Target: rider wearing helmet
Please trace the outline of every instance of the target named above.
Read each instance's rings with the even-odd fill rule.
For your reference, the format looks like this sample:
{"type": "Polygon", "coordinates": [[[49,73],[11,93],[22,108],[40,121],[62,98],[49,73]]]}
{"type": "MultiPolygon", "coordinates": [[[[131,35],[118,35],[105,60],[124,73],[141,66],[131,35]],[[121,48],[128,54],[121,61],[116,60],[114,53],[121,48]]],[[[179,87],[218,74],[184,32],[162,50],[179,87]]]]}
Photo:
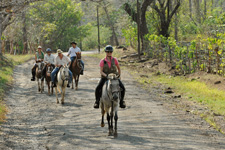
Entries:
{"type": "Polygon", "coordinates": [[[46,52],[47,53],[44,57],[44,61],[45,65],[43,70],[42,73],[42,79],[43,81],[46,75],[46,66],[47,64],[51,64],[53,67],[54,68],[55,68],[54,61],[55,63],[55,58],[52,54],[51,55],[52,51],[49,47],[48,49],[47,47],[46,52]]]}
{"type": "Polygon", "coordinates": [[[36,67],[36,62],[39,61],[43,61],[44,57],[44,53],[42,51],[42,47],[40,46],[38,46],[38,50],[35,54],[35,63],[33,67],[32,68],[31,73],[32,71],[32,76],[31,81],[35,81],[36,69],[37,65],[36,67]]]}
{"type": "MultiPolygon", "coordinates": [[[[96,101],[94,105],[94,108],[99,108],[99,105],[100,99],[102,95],[102,88],[104,84],[107,80],[107,78],[108,74],[113,73],[118,75],[119,77],[121,74],[121,72],[119,64],[117,59],[113,57],[112,58],[113,48],[111,45],[108,45],[105,47],[106,57],[100,61],[100,67],[101,79],[97,87],[96,88],[95,93],[96,101]]],[[[119,79],[119,84],[122,89],[121,93],[120,106],[121,108],[125,108],[126,106],[124,99],[125,93],[125,88],[121,81],[119,79]]]]}

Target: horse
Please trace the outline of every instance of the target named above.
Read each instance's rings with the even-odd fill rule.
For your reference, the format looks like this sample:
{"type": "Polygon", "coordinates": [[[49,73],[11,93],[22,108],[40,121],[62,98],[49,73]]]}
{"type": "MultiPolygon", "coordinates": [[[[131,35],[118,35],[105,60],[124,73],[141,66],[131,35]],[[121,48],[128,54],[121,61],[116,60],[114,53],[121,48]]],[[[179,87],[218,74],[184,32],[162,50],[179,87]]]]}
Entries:
{"type": "Polygon", "coordinates": [[[120,96],[121,88],[120,90],[119,81],[119,77],[115,74],[110,74],[108,75],[108,79],[106,82],[103,87],[102,94],[102,96],[100,100],[100,104],[101,112],[102,116],[101,127],[104,127],[105,126],[104,121],[104,116],[106,112],[107,114],[108,128],[109,132],[109,136],[113,136],[113,134],[116,138],[117,134],[117,127],[118,113],[117,115],[118,107],[118,103],[120,96]],[[113,129],[113,118],[114,116],[115,124],[115,132],[113,129]],[[111,112],[110,109],[110,107],[111,108],[111,112]],[[110,110],[110,114],[109,113],[110,110]]]}
{"type": "Polygon", "coordinates": [[[75,81],[75,90],[78,90],[78,85],[80,73],[82,68],[81,63],[81,52],[77,52],[76,54],[76,58],[72,63],[70,68],[72,69],[70,69],[73,75],[72,84],[72,89],[74,89],[73,80],[75,81]]]}
{"type": "Polygon", "coordinates": [[[42,75],[42,71],[44,67],[44,63],[42,61],[38,60],[37,62],[36,60],[36,67],[37,65],[36,70],[36,76],[38,84],[38,91],[42,93],[43,93],[44,89],[44,80],[43,82],[42,80],[40,85],[39,79],[41,79],[42,75]]]}
{"type": "Polygon", "coordinates": [[[46,83],[48,86],[48,95],[53,95],[53,88],[51,84],[52,84],[51,79],[51,72],[52,72],[54,68],[53,65],[48,63],[47,65],[46,63],[46,83]]]}
{"type": "Polygon", "coordinates": [[[59,102],[57,92],[58,91],[56,90],[61,88],[61,96],[62,96],[61,100],[61,104],[64,104],[65,90],[69,81],[69,69],[67,65],[65,66],[60,67],[60,69],[57,75],[57,81],[56,85],[57,85],[55,89],[56,95],[57,105],[59,102]]]}

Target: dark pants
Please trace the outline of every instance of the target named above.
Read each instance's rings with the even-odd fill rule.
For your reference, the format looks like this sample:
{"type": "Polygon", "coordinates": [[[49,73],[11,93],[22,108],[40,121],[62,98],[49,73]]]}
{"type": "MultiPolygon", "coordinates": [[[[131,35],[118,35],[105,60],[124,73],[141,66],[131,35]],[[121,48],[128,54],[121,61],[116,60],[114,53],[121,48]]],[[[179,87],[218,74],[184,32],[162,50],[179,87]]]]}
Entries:
{"type": "MultiPolygon", "coordinates": [[[[104,85],[107,80],[107,78],[101,78],[100,82],[99,83],[96,88],[95,93],[96,101],[99,102],[102,95],[102,89],[104,85]]],[[[125,88],[122,82],[121,81],[120,79],[119,81],[119,85],[122,89],[121,93],[121,97],[120,101],[122,102],[124,100],[125,92],[125,88]]]]}
{"type": "Polygon", "coordinates": [[[36,67],[37,67],[36,63],[35,63],[32,68],[31,70],[32,76],[32,78],[35,78],[36,72],[36,67]]]}

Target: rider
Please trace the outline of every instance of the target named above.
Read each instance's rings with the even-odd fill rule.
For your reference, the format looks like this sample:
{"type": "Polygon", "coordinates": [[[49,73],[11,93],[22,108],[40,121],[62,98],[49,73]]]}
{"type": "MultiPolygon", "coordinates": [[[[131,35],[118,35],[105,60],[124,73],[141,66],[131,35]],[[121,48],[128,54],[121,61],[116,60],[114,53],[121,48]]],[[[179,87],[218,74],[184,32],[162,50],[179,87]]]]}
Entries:
{"type": "MultiPolygon", "coordinates": [[[[70,56],[71,61],[71,65],[73,62],[76,58],[76,54],[77,52],[81,52],[81,50],[78,46],[77,48],[77,44],[78,43],[74,42],[69,43],[73,46],[71,47],[70,48],[68,52],[68,55],[66,56],[70,56]]],[[[81,60],[82,69],[80,73],[82,76],[83,74],[84,66],[84,62],[81,60]]]]}
{"type": "Polygon", "coordinates": [[[55,61],[55,57],[51,54],[52,50],[49,48],[47,48],[46,51],[47,54],[44,56],[44,61],[45,65],[43,70],[42,73],[42,79],[43,81],[46,75],[46,66],[47,64],[51,64],[53,67],[54,69],[55,67],[54,63],[55,61]]]}
{"type": "Polygon", "coordinates": [[[37,65],[36,67],[36,62],[39,61],[43,61],[44,57],[44,53],[42,51],[42,47],[40,46],[38,46],[38,50],[35,54],[35,63],[33,67],[32,68],[31,73],[32,71],[32,76],[31,81],[35,81],[36,69],[37,65]]]}
{"type": "MultiPolygon", "coordinates": [[[[71,62],[70,59],[62,54],[64,52],[60,49],[57,50],[58,55],[55,59],[55,66],[56,68],[52,71],[51,75],[51,79],[53,84],[53,87],[56,87],[55,79],[56,75],[58,72],[61,66],[69,64],[69,66],[71,62]]],[[[67,86],[68,87],[70,87],[69,84],[70,83],[72,82],[72,73],[69,69],[69,75],[70,77],[69,82],[67,86]]]]}
{"type": "MultiPolygon", "coordinates": [[[[104,84],[107,80],[108,73],[109,74],[111,73],[118,74],[120,77],[121,73],[121,72],[119,64],[117,59],[113,57],[112,58],[113,48],[111,45],[109,45],[105,47],[106,57],[100,61],[100,67],[101,79],[97,87],[96,88],[95,93],[96,101],[94,105],[94,108],[99,108],[99,104],[102,93],[102,88],[104,84]]],[[[124,99],[125,93],[125,88],[121,81],[119,79],[119,84],[122,89],[121,93],[120,106],[121,108],[125,108],[126,106],[124,99]]]]}

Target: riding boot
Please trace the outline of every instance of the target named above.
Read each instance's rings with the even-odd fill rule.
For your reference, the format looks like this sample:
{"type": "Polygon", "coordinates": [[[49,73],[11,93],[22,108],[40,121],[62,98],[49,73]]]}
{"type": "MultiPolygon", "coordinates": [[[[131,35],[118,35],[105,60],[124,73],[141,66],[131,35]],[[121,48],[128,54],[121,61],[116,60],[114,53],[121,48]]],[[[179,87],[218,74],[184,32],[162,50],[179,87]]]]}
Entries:
{"type": "Polygon", "coordinates": [[[35,81],[35,71],[32,70],[32,76],[31,81],[35,81]]]}
{"type": "Polygon", "coordinates": [[[56,83],[54,82],[52,82],[52,87],[56,87],[56,83]]]}
{"type": "Polygon", "coordinates": [[[67,85],[68,88],[70,88],[69,82],[67,85]]]}
{"type": "Polygon", "coordinates": [[[126,108],[126,104],[124,100],[120,100],[120,107],[122,108],[126,108]]]}
{"type": "Polygon", "coordinates": [[[95,101],[94,108],[98,109],[99,107],[99,102],[100,100],[99,99],[95,101]]]}
{"type": "Polygon", "coordinates": [[[80,75],[83,75],[83,68],[80,73],[80,75]]]}

